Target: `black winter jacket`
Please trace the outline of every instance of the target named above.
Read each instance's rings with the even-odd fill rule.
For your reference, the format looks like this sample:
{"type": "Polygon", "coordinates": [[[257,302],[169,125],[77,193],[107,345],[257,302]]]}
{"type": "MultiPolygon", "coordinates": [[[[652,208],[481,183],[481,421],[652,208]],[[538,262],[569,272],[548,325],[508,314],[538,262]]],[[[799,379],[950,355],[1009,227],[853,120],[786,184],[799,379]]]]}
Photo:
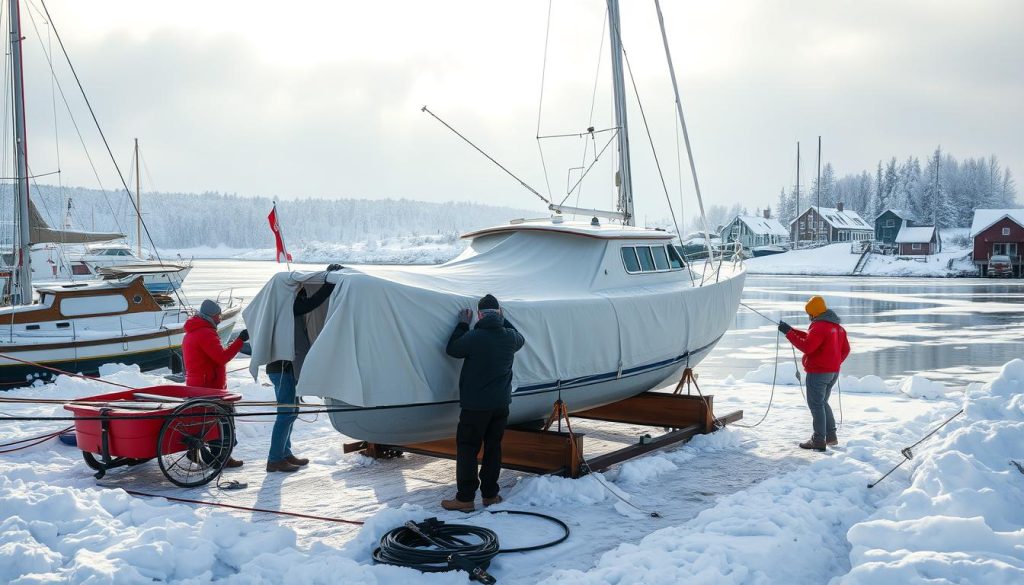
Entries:
{"type": "Polygon", "coordinates": [[[459,382],[461,407],[470,410],[492,410],[506,407],[511,402],[512,380],[512,368],[515,354],[525,343],[523,336],[506,320],[497,313],[490,313],[478,322],[472,331],[467,323],[459,323],[449,339],[446,350],[449,356],[464,359],[459,382]]]}

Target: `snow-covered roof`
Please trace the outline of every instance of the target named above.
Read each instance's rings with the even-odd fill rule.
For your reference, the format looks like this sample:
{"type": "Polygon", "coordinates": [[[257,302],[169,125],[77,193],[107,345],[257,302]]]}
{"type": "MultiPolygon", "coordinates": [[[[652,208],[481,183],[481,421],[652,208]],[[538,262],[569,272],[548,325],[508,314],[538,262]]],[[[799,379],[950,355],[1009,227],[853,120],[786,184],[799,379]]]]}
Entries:
{"type": "Polygon", "coordinates": [[[752,233],[759,235],[773,235],[785,237],[789,235],[789,231],[777,220],[773,218],[766,218],[759,216],[748,216],[738,215],[733,221],[739,220],[746,224],[752,233]]]}
{"type": "Polygon", "coordinates": [[[479,230],[464,234],[460,238],[470,239],[489,234],[523,231],[540,231],[555,232],[604,239],[645,239],[668,240],[673,239],[676,235],[662,230],[608,223],[603,222],[595,227],[588,222],[573,222],[553,220],[527,220],[479,230]]]}
{"type": "Polygon", "coordinates": [[[898,209],[888,208],[876,216],[876,220],[880,217],[886,213],[892,213],[896,215],[902,219],[909,220],[917,220],[916,216],[912,213],[907,211],[898,209]]]}
{"type": "Polygon", "coordinates": [[[970,235],[973,238],[993,225],[1004,218],[1009,218],[1024,227],[1024,209],[975,209],[970,235]]]}
{"type": "Polygon", "coordinates": [[[842,212],[835,208],[810,206],[789,224],[791,225],[811,209],[817,210],[820,214],[823,220],[838,229],[867,230],[873,231],[874,228],[870,225],[856,212],[845,208],[842,212]]]}
{"type": "Polygon", "coordinates": [[[932,241],[935,233],[935,226],[915,227],[907,227],[905,224],[899,231],[895,239],[895,243],[928,243],[932,241]]]}

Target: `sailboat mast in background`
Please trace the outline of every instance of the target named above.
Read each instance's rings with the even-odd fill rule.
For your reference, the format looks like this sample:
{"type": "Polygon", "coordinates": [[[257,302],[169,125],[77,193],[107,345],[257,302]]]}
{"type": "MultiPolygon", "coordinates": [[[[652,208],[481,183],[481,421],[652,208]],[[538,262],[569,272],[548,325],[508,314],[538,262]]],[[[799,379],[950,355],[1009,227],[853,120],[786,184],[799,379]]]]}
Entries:
{"type": "Polygon", "coordinates": [[[14,113],[15,151],[15,168],[18,226],[18,246],[15,285],[12,289],[12,300],[14,304],[31,304],[33,296],[31,266],[29,211],[29,185],[27,165],[27,143],[26,139],[22,43],[20,20],[20,8],[18,0],[9,0],[10,38],[10,57],[11,61],[14,113]]]}
{"type": "Polygon", "coordinates": [[[134,145],[135,170],[136,182],[136,202],[137,226],[137,257],[142,258],[141,246],[142,236],[141,213],[141,202],[140,171],[139,152],[138,139],[134,138],[134,145]]]}

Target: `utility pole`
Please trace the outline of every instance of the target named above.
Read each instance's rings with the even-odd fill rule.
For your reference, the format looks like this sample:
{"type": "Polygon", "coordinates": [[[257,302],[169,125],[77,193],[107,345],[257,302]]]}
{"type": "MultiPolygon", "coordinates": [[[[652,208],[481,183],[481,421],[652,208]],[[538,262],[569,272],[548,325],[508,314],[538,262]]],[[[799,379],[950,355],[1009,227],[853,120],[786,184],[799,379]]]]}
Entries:
{"type": "Polygon", "coordinates": [[[796,230],[795,228],[796,237],[794,243],[794,247],[798,248],[800,239],[800,226],[799,217],[801,216],[800,207],[800,142],[797,140],[797,155],[796,190],[796,230]]]}
{"type": "Polygon", "coordinates": [[[822,239],[821,234],[821,224],[823,223],[820,211],[821,197],[820,199],[821,192],[820,188],[821,174],[821,135],[818,138],[817,165],[816,194],[817,209],[816,228],[816,239],[820,241],[822,239]]]}

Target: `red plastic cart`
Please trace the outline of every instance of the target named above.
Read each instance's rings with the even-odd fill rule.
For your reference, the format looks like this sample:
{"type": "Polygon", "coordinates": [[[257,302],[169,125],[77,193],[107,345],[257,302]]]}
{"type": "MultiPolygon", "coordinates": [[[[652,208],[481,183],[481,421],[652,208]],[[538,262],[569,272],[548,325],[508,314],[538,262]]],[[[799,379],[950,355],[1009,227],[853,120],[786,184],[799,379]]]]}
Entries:
{"type": "Polygon", "coordinates": [[[95,477],[100,480],[110,468],[137,465],[155,458],[166,478],[177,486],[190,487],[204,485],[219,475],[230,456],[235,440],[233,410],[230,403],[240,400],[240,395],[187,386],[163,385],[93,396],[63,407],[75,414],[75,430],[77,442],[87,465],[96,471],[95,477]]]}

